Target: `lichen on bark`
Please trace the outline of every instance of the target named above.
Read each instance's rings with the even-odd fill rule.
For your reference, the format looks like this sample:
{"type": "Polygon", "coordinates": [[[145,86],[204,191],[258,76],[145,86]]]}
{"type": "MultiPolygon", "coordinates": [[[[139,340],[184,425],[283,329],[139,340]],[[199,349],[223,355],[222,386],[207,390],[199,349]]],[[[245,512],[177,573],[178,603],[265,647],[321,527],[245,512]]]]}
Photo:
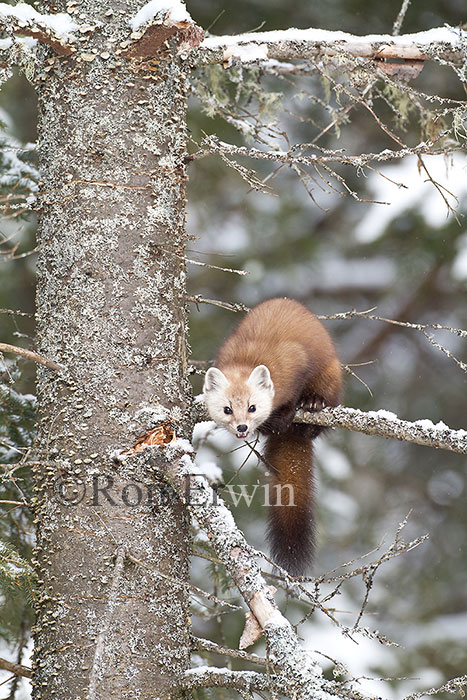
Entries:
{"type": "MultiPolygon", "coordinates": [[[[80,60],[80,51],[54,62],[51,71],[38,76],[40,115],[39,140],[42,180],[37,296],[38,350],[68,368],[63,374],[39,370],[40,425],[38,451],[45,464],[36,470],[37,568],[40,586],[36,632],[34,698],[176,697],[180,692],[178,682],[189,661],[187,598],[188,554],[188,523],[183,506],[151,468],[130,474],[112,454],[127,449],[162,418],[169,418],[178,436],[188,433],[190,398],[186,376],[185,299],[185,239],[186,68],[177,54],[176,37],[167,44],[167,55],[152,66],[123,55],[116,41],[129,34],[126,22],[137,3],[129,2],[115,12],[115,25],[108,17],[102,31],[89,39],[80,60]]],[[[107,8],[86,1],[89,22],[99,21],[107,8]]],[[[171,459],[161,446],[158,468],[163,474],[171,459]]]]}

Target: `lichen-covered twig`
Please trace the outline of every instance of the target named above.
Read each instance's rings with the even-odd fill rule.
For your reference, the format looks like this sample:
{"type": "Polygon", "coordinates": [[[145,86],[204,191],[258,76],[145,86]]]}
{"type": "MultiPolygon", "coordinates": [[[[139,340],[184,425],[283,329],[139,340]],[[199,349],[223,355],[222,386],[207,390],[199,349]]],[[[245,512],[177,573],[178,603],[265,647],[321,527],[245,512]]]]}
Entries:
{"type": "Polygon", "coordinates": [[[228,310],[236,312],[242,311],[245,312],[250,310],[244,304],[236,303],[232,303],[226,302],[219,300],[206,299],[200,295],[194,295],[192,296],[187,296],[186,300],[195,304],[206,304],[216,306],[228,310]]]}
{"type": "Polygon", "coordinates": [[[201,652],[203,651],[231,657],[239,659],[263,666],[269,663],[267,659],[254,654],[220,645],[207,639],[197,637],[193,637],[192,644],[193,649],[201,652]]]}
{"type": "MultiPolygon", "coordinates": [[[[410,155],[428,154],[432,155],[437,153],[434,142],[421,143],[414,147],[407,147],[401,146],[400,150],[386,149],[379,153],[363,153],[356,155],[347,154],[340,150],[321,152],[316,154],[304,155],[294,150],[286,151],[276,150],[265,151],[253,147],[239,146],[222,141],[214,135],[210,135],[201,142],[199,151],[193,154],[193,160],[211,154],[243,156],[258,160],[263,160],[291,165],[315,166],[331,162],[338,162],[361,167],[373,162],[381,162],[404,158],[410,155]]],[[[440,147],[439,154],[444,152],[440,147]]]]}

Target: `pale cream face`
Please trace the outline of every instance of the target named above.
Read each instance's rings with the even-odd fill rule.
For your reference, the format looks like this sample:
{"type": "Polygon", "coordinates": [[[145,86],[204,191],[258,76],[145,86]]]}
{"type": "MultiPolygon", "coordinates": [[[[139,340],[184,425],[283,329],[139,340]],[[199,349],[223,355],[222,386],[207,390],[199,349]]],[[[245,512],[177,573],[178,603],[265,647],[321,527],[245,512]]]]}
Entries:
{"type": "Polygon", "coordinates": [[[211,367],[206,373],[203,391],[205,403],[210,416],[218,425],[227,429],[238,438],[245,438],[252,434],[269,416],[273,408],[274,388],[269,371],[265,365],[259,365],[251,373],[246,381],[236,385],[228,380],[221,370],[211,367]]]}

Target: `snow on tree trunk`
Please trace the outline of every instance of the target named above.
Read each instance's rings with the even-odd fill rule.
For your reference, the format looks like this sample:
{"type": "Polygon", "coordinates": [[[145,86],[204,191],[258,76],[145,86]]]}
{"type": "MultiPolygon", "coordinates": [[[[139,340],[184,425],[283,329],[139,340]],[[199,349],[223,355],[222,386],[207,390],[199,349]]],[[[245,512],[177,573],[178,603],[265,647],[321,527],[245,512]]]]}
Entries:
{"type": "MultiPolygon", "coordinates": [[[[89,0],[78,7],[91,25],[105,19],[103,31],[87,38],[73,55],[58,59],[39,81],[40,120],[39,131],[43,202],[39,239],[37,310],[39,351],[67,367],[66,376],[40,367],[38,385],[40,408],[39,451],[44,464],[36,472],[37,571],[40,579],[36,630],[34,699],[179,697],[178,682],[189,661],[187,596],[188,556],[188,521],[181,503],[162,479],[148,470],[132,473],[113,453],[130,448],[138,437],[165,420],[179,436],[188,432],[189,390],[185,375],[187,348],[185,336],[185,76],[183,62],[176,55],[178,33],[163,31],[155,61],[140,60],[119,48],[130,32],[128,21],[138,8],[135,2],[120,3],[118,8],[89,0]]],[[[170,461],[170,452],[160,448],[157,467],[163,471],[170,461]]]]}

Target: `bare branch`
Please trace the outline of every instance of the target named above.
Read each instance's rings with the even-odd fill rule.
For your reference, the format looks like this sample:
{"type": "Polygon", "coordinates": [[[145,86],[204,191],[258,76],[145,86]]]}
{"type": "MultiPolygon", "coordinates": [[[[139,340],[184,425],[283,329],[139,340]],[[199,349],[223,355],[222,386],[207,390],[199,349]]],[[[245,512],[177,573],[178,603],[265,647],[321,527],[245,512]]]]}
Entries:
{"type": "Polygon", "coordinates": [[[329,315],[316,315],[321,320],[347,320],[351,318],[358,317],[367,318],[371,320],[380,321],[421,331],[428,329],[443,330],[448,331],[458,336],[467,338],[467,330],[460,329],[436,323],[431,324],[415,323],[404,321],[400,321],[375,315],[371,315],[371,311],[375,310],[376,306],[372,308],[364,311],[358,311],[355,309],[345,312],[341,312],[329,315]]]}
{"type": "Polygon", "coordinates": [[[441,351],[448,357],[454,361],[464,372],[467,372],[467,364],[462,361],[458,359],[446,348],[435,340],[432,335],[428,334],[426,330],[422,330],[422,332],[431,344],[435,347],[441,351]]]}
{"type": "Polygon", "coordinates": [[[0,313],[6,313],[4,314],[23,316],[28,317],[32,317],[35,315],[34,314],[26,312],[17,311],[17,310],[4,309],[0,309],[0,313]]]}
{"type": "MultiPolygon", "coordinates": [[[[201,142],[201,149],[192,155],[194,160],[212,154],[217,154],[223,157],[227,155],[245,156],[253,159],[293,165],[314,166],[329,163],[343,163],[359,168],[367,165],[372,162],[384,162],[404,158],[410,155],[420,156],[424,154],[435,155],[445,153],[443,149],[437,149],[435,142],[423,142],[414,147],[406,147],[402,145],[399,150],[385,149],[379,153],[363,153],[356,155],[348,154],[341,150],[330,150],[320,149],[314,144],[301,144],[288,151],[275,150],[265,151],[253,147],[239,146],[221,141],[215,135],[210,135],[201,142]],[[296,151],[300,148],[314,148],[321,151],[317,154],[304,155],[296,151]]],[[[383,124],[371,109],[373,116],[380,125],[383,124]]],[[[385,126],[383,130],[388,131],[385,126]]]]}
{"type": "Polygon", "coordinates": [[[249,308],[242,304],[238,303],[231,303],[225,302],[218,300],[213,300],[204,298],[200,295],[195,295],[193,296],[187,296],[186,300],[195,304],[207,304],[219,307],[228,310],[235,312],[245,311],[249,311],[249,308]]]}
{"type": "Polygon", "coordinates": [[[349,319],[358,316],[372,320],[384,322],[390,324],[409,328],[420,331],[434,347],[438,349],[451,359],[465,372],[467,372],[467,364],[457,358],[445,347],[433,338],[427,331],[429,329],[447,331],[459,337],[467,338],[467,331],[465,330],[451,327],[440,324],[424,324],[401,321],[369,314],[369,311],[359,312],[355,310],[348,312],[327,316],[317,316],[321,319],[332,320],[340,320],[349,319]]]}
{"type": "Polygon", "coordinates": [[[55,371],[65,370],[64,366],[42,356],[37,353],[24,348],[4,343],[0,343],[0,352],[15,353],[55,371]]]}
{"type": "Polygon", "coordinates": [[[0,668],[8,671],[17,675],[28,678],[33,678],[33,671],[28,667],[5,660],[7,659],[0,658],[0,668]]]}
{"type": "MultiPolygon", "coordinates": [[[[273,664],[274,673],[232,672],[228,669],[216,669],[202,667],[188,671],[185,677],[186,687],[229,687],[249,691],[256,690],[271,690],[292,697],[308,698],[317,697],[329,699],[336,696],[358,699],[365,698],[362,694],[350,687],[344,688],[341,683],[326,681],[316,669],[315,663],[308,654],[304,657],[291,628],[276,608],[270,591],[259,574],[255,560],[256,552],[247,544],[228,513],[221,499],[208,487],[205,478],[191,474],[189,461],[185,456],[180,460],[178,473],[172,476],[174,486],[182,499],[186,499],[188,478],[190,478],[189,490],[193,495],[188,504],[194,516],[206,533],[220,560],[227,569],[251,610],[262,627],[268,643],[269,656],[266,661],[255,656],[248,658],[241,653],[234,651],[233,656],[256,663],[273,664]]],[[[330,596],[319,601],[316,588],[322,583],[342,582],[354,576],[361,576],[364,581],[371,581],[380,565],[385,561],[409,551],[420,544],[424,537],[405,544],[399,535],[406,523],[406,518],[398,528],[394,542],[377,560],[358,567],[355,571],[332,576],[333,571],[319,579],[311,579],[315,584],[315,592],[305,589],[306,579],[292,579],[286,572],[282,572],[285,580],[281,582],[293,597],[308,603],[313,609],[318,608],[336,622],[344,634],[351,638],[358,633],[386,644],[393,643],[366,628],[348,628],[341,625],[323,604],[330,596]]],[[[218,646],[207,640],[195,640],[196,648],[230,656],[232,650],[218,646]]],[[[366,602],[366,597],[361,607],[363,613],[366,602]]]]}
{"type": "Polygon", "coordinates": [[[248,271],[241,270],[221,267],[200,261],[195,260],[186,258],[186,262],[197,266],[206,267],[212,269],[221,270],[219,271],[234,273],[240,275],[245,275],[249,274],[248,271]]]}

